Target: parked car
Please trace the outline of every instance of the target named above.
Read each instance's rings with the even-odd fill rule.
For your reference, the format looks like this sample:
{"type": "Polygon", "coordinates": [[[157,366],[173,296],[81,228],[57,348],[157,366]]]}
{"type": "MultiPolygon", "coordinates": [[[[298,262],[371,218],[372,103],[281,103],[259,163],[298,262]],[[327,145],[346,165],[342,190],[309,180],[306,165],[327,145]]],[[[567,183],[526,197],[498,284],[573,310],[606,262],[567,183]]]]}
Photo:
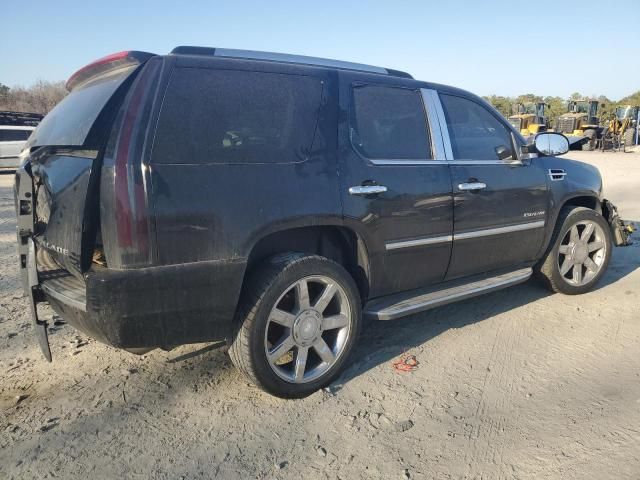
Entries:
{"type": "Polygon", "coordinates": [[[569,150],[565,136],[542,132],[530,146],[510,124],[484,100],[464,90],[415,80],[409,74],[387,68],[291,55],[195,47],[177,47],[167,56],[133,51],[114,54],[82,68],[66,83],[70,93],[43,121],[28,141],[28,157],[15,178],[21,268],[43,353],[51,358],[45,322],[37,317],[37,304],[45,300],[70,324],[103,343],[138,353],[177,345],[227,339],[232,362],[263,390],[282,397],[303,397],[332,382],[342,370],[362,328],[362,318],[387,321],[526,281],[534,273],[553,291],[576,295],[591,290],[607,269],[613,245],[626,243],[626,231],[612,204],[602,197],[602,179],[594,166],[555,157],[569,150]]]}
{"type": "Polygon", "coordinates": [[[0,114],[0,170],[15,170],[19,164],[19,155],[23,148],[27,140],[43,116],[39,114],[18,112],[12,112],[2,111],[0,114]]]}

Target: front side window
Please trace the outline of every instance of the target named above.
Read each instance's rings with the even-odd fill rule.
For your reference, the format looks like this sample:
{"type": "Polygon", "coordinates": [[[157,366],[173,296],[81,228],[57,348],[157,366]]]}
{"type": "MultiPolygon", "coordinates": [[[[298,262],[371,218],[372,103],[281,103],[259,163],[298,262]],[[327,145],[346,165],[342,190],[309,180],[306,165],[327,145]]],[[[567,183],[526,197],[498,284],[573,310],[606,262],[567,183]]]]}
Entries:
{"type": "Polygon", "coordinates": [[[315,77],[262,72],[179,68],[173,74],[165,96],[158,124],[153,156],[153,162],[178,164],[193,163],[201,164],[214,163],[296,163],[305,160],[310,154],[322,99],[322,81],[315,77]]]}
{"type": "Polygon", "coordinates": [[[429,137],[422,98],[419,91],[400,88],[369,85],[354,86],[350,119],[350,134],[353,147],[364,157],[370,159],[400,159],[423,160],[432,158],[429,137]]]}
{"type": "Polygon", "coordinates": [[[475,102],[458,96],[442,94],[440,96],[448,128],[454,159],[487,160],[509,160],[513,158],[512,144],[510,132],[489,110],[475,102]]]}

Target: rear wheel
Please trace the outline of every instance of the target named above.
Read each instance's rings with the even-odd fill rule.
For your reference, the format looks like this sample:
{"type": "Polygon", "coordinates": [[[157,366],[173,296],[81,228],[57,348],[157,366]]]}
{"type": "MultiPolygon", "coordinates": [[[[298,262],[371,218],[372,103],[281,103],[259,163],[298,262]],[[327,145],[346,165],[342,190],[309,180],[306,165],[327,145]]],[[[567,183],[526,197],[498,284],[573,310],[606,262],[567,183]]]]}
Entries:
{"type": "Polygon", "coordinates": [[[359,333],[361,322],[360,298],[354,281],[342,266],[324,257],[291,253],[274,257],[257,269],[247,282],[238,314],[236,331],[231,341],[229,352],[233,363],[256,384],[269,393],[285,398],[298,398],[306,396],[330,383],[341,371],[359,333]]]}
{"type": "Polygon", "coordinates": [[[605,219],[598,213],[588,208],[567,206],[561,211],[553,234],[551,247],[536,269],[536,274],[550,290],[572,295],[584,293],[592,289],[604,274],[607,268],[611,256],[612,246],[610,229],[605,219]]]}
{"type": "Polygon", "coordinates": [[[597,137],[597,133],[595,129],[586,129],[584,132],[584,136],[588,138],[587,142],[582,144],[582,150],[589,151],[591,151],[595,149],[596,141],[597,137]]]}

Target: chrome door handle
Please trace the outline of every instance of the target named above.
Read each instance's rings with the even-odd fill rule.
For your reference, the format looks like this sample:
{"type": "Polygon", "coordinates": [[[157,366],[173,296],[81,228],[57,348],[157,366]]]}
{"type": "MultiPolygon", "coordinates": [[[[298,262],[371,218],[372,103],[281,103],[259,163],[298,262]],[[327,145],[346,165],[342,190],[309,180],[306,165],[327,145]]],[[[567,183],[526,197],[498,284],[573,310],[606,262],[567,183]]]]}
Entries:
{"type": "Polygon", "coordinates": [[[354,195],[370,195],[383,193],[387,192],[387,187],[380,185],[363,185],[359,186],[353,186],[349,188],[349,194],[354,195]]]}
{"type": "Polygon", "coordinates": [[[462,191],[469,191],[485,189],[487,186],[485,183],[481,182],[472,182],[468,183],[462,183],[458,185],[459,190],[462,191]]]}

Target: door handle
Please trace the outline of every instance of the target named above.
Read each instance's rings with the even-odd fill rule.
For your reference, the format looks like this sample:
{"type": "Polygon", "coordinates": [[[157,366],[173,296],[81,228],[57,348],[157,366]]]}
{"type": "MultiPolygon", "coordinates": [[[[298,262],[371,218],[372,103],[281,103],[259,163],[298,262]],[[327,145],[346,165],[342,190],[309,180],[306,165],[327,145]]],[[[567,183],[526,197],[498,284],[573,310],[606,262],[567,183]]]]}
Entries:
{"type": "Polygon", "coordinates": [[[349,194],[354,195],[370,195],[383,193],[387,192],[387,187],[380,185],[363,185],[359,186],[353,186],[349,188],[349,194]]]}
{"type": "Polygon", "coordinates": [[[470,182],[468,183],[459,183],[458,187],[460,191],[471,191],[484,189],[488,186],[485,183],[481,182],[470,182]]]}

